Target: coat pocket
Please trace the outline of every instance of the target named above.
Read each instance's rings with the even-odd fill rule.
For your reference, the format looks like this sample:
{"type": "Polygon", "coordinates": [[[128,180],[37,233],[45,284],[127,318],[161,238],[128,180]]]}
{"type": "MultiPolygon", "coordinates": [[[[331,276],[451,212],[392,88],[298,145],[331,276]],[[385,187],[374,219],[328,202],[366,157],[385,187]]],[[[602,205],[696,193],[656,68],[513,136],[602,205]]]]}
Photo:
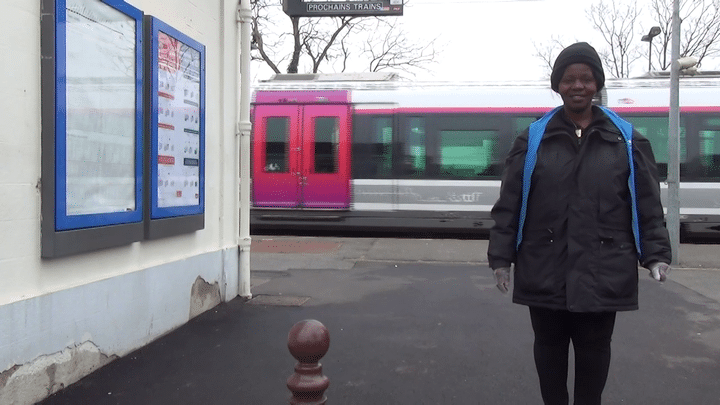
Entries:
{"type": "Polygon", "coordinates": [[[556,236],[551,229],[529,230],[524,236],[521,247],[518,253],[515,270],[515,291],[528,298],[533,297],[554,296],[560,293],[564,288],[564,270],[557,267],[556,236]]]}
{"type": "Polygon", "coordinates": [[[599,233],[599,238],[592,263],[592,273],[594,277],[597,297],[608,304],[621,304],[637,301],[638,277],[638,258],[632,233],[624,231],[601,229],[599,233]]]}

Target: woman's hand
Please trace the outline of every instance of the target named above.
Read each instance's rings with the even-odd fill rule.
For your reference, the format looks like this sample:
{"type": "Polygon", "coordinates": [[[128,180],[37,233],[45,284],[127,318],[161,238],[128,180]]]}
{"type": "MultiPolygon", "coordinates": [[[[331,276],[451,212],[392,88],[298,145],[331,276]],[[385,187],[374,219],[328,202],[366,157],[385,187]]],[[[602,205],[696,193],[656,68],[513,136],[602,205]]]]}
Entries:
{"type": "Polygon", "coordinates": [[[671,272],[671,268],[667,263],[657,262],[650,266],[650,274],[654,279],[658,281],[663,282],[667,279],[667,275],[671,272]]]}
{"type": "Polygon", "coordinates": [[[510,281],[510,267],[501,267],[503,268],[494,269],[493,272],[495,276],[497,284],[497,288],[503,293],[507,293],[510,287],[511,282],[510,281]]]}

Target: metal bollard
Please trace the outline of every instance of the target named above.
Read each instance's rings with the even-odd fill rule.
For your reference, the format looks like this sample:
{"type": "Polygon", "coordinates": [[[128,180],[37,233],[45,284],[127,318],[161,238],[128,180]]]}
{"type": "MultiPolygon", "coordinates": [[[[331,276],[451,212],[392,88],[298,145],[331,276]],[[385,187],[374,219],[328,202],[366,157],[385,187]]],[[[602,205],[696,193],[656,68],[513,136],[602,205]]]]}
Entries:
{"type": "Polygon", "coordinates": [[[294,368],[295,372],[287,379],[287,387],[293,393],[288,402],[292,405],[324,405],[327,399],[324,393],[329,385],[329,379],[322,374],[322,365],[318,362],[328,351],[330,339],[328,330],[323,324],[315,320],[305,320],[297,323],[292,327],[288,335],[288,348],[293,357],[298,361],[294,368]]]}

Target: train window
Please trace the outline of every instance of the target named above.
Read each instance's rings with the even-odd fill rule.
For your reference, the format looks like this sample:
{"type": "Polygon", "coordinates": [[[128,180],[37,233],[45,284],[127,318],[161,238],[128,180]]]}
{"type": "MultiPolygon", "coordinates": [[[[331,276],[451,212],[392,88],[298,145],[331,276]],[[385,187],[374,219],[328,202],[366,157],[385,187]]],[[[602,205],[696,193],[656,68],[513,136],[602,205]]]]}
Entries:
{"type": "Polygon", "coordinates": [[[353,147],[352,154],[353,174],[354,178],[392,178],[394,124],[392,116],[373,116],[355,115],[353,126],[353,147]]]}
{"type": "MultiPolygon", "coordinates": [[[[638,132],[647,138],[651,142],[660,178],[667,178],[668,156],[668,138],[669,128],[668,117],[636,117],[630,116],[626,117],[638,132]]],[[[681,116],[680,131],[680,164],[686,163],[687,159],[685,120],[681,116]]]]}
{"type": "Polygon", "coordinates": [[[534,117],[514,117],[511,120],[513,127],[512,129],[513,133],[513,139],[518,136],[534,122],[542,116],[534,117]]]}
{"type": "Polygon", "coordinates": [[[426,150],[425,137],[426,133],[425,126],[425,119],[420,117],[411,117],[409,120],[409,128],[405,153],[405,169],[412,175],[419,175],[424,173],[426,165],[426,150]]]}
{"type": "Polygon", "coordinates": [[[699,140],[700,164],[705,176],[714,177],[720,176],[720,130],[706,130],[702,131],[699,131],[699,140]]]}
{"type": "Polygon", "coordinates": [[[268,117],[266,120],[266,146],[265,150],[266,156],[266,164],[264,170],[265,172],[284,173],[288,171],[289,147],[289,117],[268,117]]]}
{"type": "Polygon", "coordinates": [[[371,152],[371,158],[376,168],[378,177],[391,177],[392,163],[392,135],[393,131],[391,118],[378,118],[373,120],[372,129],[373,142],[371,152]]]}
{"type": "Polygon", "coordinates": [[[498,135],[496,131],[440,131],[440,175],[445,176],[467,178],[474,178],[484,175],[493,175],[491,168],[494,162],[498,143],[498,135]]]}
{"type": "Polygon", "coordinates": [[[314,173],[336,173],[338,169],[338,150],[339,134],[338,117],[315,117],[315,132],[314,136],[315,144],[315,162],[314,173]]]}

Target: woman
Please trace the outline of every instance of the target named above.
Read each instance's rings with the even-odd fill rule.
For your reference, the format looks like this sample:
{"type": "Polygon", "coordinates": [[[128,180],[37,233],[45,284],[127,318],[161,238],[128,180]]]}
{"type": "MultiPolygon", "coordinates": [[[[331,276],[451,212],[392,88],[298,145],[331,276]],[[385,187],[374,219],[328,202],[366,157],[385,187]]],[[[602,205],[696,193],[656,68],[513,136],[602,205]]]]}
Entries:
{"type": "Polygon", "coordinates": [[[583,41],[565,48],[556,59],[551,76],[551,86],[562,98],[563,104],[535,123],[516,139],[506,160],[500,195],[491,213],[495,223],[491,231],[488,252],[489,265],[493,269],[499,290],[507,293],[510,283],[510,265],[515,263],[513,302],[528,306],[535,336],[534,354],[543,400],[546,405],[568,404],[567,380],[569,344],[572,340],[575,356],[574,404],[600,404],[610,364],[610,344],[617,311],[636,310],[638,306],[638,263],[649,269],[656,280],[664,281],[670,270],[671,255],[668,233],[665,227],[656,166],[650,142],[610,110],[592,105],[593,96],[603,88],[605,78],[601,62],[594,48],[583,41]]]}

